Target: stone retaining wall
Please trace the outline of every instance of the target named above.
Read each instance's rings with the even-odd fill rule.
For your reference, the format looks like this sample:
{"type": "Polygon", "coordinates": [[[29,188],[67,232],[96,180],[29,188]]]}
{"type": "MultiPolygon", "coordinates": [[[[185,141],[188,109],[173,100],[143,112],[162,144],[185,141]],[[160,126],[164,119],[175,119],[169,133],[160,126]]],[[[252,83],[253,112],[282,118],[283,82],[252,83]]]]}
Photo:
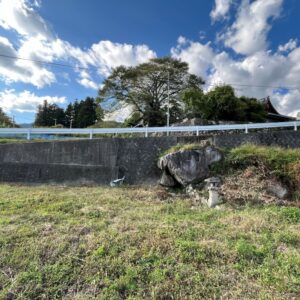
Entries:
{"type": "MultiPolygon", "coordinates": [[[[196,143],[208,137],[197,136],[179,137],[172,136],[168,137],[130,138],[105,138],[89,140],[61,141],[0,145],[0,182],[19,182],[71,184],[107,184],[112,180],[125,176],[125,183],[130,184],[149,184],[156,183],[160,175],[160,171],[156,165],[157,159],[162,152],[179,143],[196,143]]],[[[254,143],[264,145],[278,145],[284,147],[300,147],[300,132],[288,131],[280,132],[241,134],[229,134],[210,137],[211,142],[218,147],[224,147],[232,148],[244,143],[254,143]]]]}

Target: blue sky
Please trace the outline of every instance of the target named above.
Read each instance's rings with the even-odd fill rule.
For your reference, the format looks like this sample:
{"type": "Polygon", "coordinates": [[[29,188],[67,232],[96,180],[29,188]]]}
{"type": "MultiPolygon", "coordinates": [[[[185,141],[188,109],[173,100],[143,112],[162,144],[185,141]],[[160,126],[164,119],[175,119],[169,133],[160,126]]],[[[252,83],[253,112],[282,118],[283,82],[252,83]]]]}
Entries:
{"type": "Polygon", "coordinates": [[[57,103],[63,107],[74,100],[96,95],[103,79],[109,75],[111,69],[121,64],[129,66],[144,62],[151,58],[169,55],[189,63],[190,72],[202,76],[207,82],[205,90],[224,83],[232,84],[236,89],[236,93],[260,98],[269,95],[280,112],[293,115],[300,111],[300,49],[299,45],[300,1],[296,0],[186,0],[157,0],[147,1],[130,0],[126,1],[116,0],[105,1],[97,0],[0,0],[0,54],[55,63],[62,63],[77,67],[83,67],[87,70],[48,66],[32,62],[0,57],[0,106],[10,115],[14,115],[18,122],[32,122],[37,104],[42,103],[43,99],[57,103]]]}

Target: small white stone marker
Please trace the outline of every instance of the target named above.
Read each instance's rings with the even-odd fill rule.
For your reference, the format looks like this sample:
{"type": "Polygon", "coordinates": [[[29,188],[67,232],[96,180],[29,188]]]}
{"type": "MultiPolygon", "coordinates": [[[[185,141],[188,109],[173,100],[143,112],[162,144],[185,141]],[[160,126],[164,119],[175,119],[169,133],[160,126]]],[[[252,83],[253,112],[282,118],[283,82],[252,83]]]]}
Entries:
{"type": "Polygon", "coordinates": [[[207,204],[208,204],[208,207],[213,208],[220,204],[221,202],[219,198],[219,194],[218,190],[219,190],[220,179],[217,177],[212,177],[207,179],[204,181],[208,183],[209,197],[207,204]]]}

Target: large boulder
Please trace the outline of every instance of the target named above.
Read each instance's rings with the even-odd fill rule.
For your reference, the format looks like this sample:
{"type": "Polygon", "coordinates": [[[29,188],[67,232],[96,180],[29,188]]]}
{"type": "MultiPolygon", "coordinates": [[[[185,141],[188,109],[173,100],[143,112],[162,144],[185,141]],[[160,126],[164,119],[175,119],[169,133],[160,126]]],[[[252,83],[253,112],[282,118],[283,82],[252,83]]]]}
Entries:
{"type": "Polygon", "coordinates": [[[174,179],[171,175],[168,174],[166,170],[164,170],[159,183],[163,186],[169,187],[173,187],[177,184],[176,183],[174,179]]]}
{"type": "Polygon", "coordinates": [[[184,186],[191,184],[199,183],[209,176],[209,165],[222,159],[222,155],[220,151],[215,148],[211,146],[207,146],[196,150],[181,150],[164,156],[160,158],[158,162],[158,166],[163,172],[162,178],[160,182],[163,185],[170,186],[174,186],[178,183],[184,186]],[[170,178],[171,176],[174,180],[174,185],[170,178]]]}

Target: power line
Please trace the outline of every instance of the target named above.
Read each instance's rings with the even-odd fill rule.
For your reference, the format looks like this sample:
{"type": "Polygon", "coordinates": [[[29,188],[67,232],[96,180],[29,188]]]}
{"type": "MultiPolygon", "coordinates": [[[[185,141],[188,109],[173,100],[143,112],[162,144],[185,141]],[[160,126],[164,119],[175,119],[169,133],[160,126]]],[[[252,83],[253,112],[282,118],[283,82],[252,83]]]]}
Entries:
{"type": "MultiPolygon", "coordinates": [[[[79,69],[84,70],[90,70],[95,69],[93,70],[97,70],[100,68],[94,67],[85,67],[73,66],[68,64],[60,63],[47,62],[45,61],[32,59],[15,56],[8,55],[4,54],[0,54],[0,58],[1,57],[8,59],[13,59],[33,62],[46,65],[60,67],[64,67],[71,68],[77,70],[79,69]]],[[[227,85],[244,87],[261,88],[267,88],[280,89],[285,88],[290,90],[293,89],[299,89],[300,91],[300,87],[284,86],[278,86],[258,85],[243,84],[235,83],[227,83],[223,82],[225,83],[206,84],[206,86],[210,86],[227,85]]]]}
{"type": "MultiPolygon", "coordinates": [[[[41,64],[49,65],[53,66],[66,67],[74,69],[80,69],[89,70],[92,68],[82,67],[74,66],[66,64],[59,63],[55,63],[38,60],[31,59],[27,58],[17,57],[19,56],[13,56],[2,54],[0,54],[0,57],[11,59],[21,60],[25,61],[29,61],[41,64]]],[[[97,69],[96,67],[95,69],[97,69]]]]}
{"type": "Polygon", "coordinates": [[[263,88],[267,88],[280,89],[284,88],[289,89],[300,89],[300,87],[293,86],[275,86],[259,85],[250,85],[244,84],[232,83],[228,83],[222,82],[224,83],[216,84],[210,84],[206,86],[211,86],[226,85],[239,86],[244,87],[248,87],[263,88]]]}

